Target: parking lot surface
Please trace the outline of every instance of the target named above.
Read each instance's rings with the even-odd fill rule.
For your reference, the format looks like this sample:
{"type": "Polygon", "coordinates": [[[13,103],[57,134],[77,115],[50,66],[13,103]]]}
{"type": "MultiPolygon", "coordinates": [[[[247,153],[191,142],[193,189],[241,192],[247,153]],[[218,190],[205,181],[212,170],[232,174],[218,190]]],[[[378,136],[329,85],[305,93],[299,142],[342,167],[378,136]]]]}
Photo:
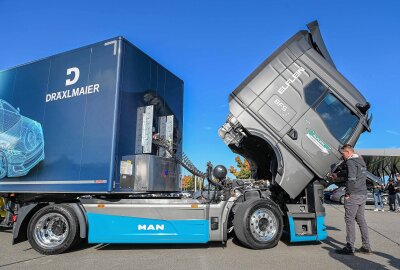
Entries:
{"type": "MultiPolygon", "coordinates": [[[[277,247],[267,250],[251,250],[240,246],[234,238],[229,240],[226,245],[215,243],[204,245],[97,245],[83,244],[78,248],[64,254],[53,256],[43,256],[32,249],[27,241],[16,245],[11,245],[12,234],[10,230],[0,229],[0,268],[5,269],[97,269],[220,269],[322,269],[326,270],[331,269],[400,269],[400,213],[384,212],[373,212],[373,206],[367,206],[366,214],[373,254],[367,255],[358,253],[354,256],[338,255],[333,251],[337,248],[342,247],[345,241],[344,206],[329,203],[326,207],[327,213],[326,222],[329,238],[321,243],[291,244],[284,240],[280,241],[277,247]]],[[[358,231],[356,245],[361,246],[360,235],[358,231]]]]}

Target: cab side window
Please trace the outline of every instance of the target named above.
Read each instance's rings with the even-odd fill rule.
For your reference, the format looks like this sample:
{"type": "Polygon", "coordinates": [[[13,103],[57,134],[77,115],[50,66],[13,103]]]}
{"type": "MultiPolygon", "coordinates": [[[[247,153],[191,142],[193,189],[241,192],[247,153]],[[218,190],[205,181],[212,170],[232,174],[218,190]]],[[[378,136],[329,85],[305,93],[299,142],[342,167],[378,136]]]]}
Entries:
{"type": "Polygon", "coordinates": [[[351,136],[359,121],[359,118],[344,104],[333,95],[334,94],[328,93],[324,98],[318,105],[315,110],[320,116],[325,123],[327,127],[331,133],[340,143],[345,144],[351,136]]]}
{"type": "Polygon", "coordinates": [[[317,79],[314,79],[314,80],[304,87],[304,91],[306,103],[311,107],[325,92],[328,88],[322,83],[317,79]]]}

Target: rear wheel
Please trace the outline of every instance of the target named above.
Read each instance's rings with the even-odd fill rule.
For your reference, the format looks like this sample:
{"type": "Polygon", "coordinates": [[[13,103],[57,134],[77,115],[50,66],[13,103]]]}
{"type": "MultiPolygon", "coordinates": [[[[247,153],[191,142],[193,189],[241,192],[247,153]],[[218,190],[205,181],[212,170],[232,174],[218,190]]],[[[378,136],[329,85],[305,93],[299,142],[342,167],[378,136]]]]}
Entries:
{"type": "Polygon", "coordinates": [[[268,201],[263,199],[245,201],[243,204],[239,205],[238,209],[235,214],[233,222],[234,224],[234,229],[236,236],[241,243],[245,246],[252,249],[264,249],[271,248],[277,245],[281,237],[283,229],[283,220],[279,210],[275,205],[268,201]]]}
{"type": "Polygon", "coordinates": [[[58,254],[64,252],[73,246],[79,241],[79,224],[78,219],[73,209],[66,205],[50,205],[52,206],[47,206],[39,210],[31,219],[28,226],[28,239],[32,247],[41,254],[49,255],[58,254]]]}

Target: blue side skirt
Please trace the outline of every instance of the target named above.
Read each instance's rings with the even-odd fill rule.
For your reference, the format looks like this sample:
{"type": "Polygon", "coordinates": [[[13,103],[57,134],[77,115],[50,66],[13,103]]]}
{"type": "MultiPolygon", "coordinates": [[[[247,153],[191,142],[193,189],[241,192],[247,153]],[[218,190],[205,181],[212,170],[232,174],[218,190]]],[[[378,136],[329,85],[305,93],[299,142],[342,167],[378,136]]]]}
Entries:
{"type": "Polygon", "coordinates": [[[142,218],[92,213],[88,213],[89,236],[88,243],[205,243],[209,241],[209,229],[210,225],[208,220],[165,220],[142,218]]]}

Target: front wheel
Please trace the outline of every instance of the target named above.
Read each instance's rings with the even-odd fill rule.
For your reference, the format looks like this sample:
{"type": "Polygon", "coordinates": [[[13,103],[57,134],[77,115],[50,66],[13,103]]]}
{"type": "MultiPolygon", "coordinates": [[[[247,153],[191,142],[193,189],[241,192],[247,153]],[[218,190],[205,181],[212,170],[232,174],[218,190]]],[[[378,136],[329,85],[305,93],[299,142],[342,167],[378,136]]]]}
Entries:
{"type": "Polygon", "coordinates": [[[240,205],[239,206],[235,214],[233,222],[234,224],[234,232],[239,241],[245,246],[252,249],[267,249],[276,246],[282,236],[283,228],[283,219],[277,206],[271,202],[263,199],[253,200],[247,201],[240,205]]]}
{"type": "Polygon", "coordinates": [[[73,209],[66,205],[50,205],[39,210],[31,219],[28,226],[28,239],[32,247],[41,254],[50,255],[59,254],[71,248],[79,239],[79,221],[73,209]]]}

